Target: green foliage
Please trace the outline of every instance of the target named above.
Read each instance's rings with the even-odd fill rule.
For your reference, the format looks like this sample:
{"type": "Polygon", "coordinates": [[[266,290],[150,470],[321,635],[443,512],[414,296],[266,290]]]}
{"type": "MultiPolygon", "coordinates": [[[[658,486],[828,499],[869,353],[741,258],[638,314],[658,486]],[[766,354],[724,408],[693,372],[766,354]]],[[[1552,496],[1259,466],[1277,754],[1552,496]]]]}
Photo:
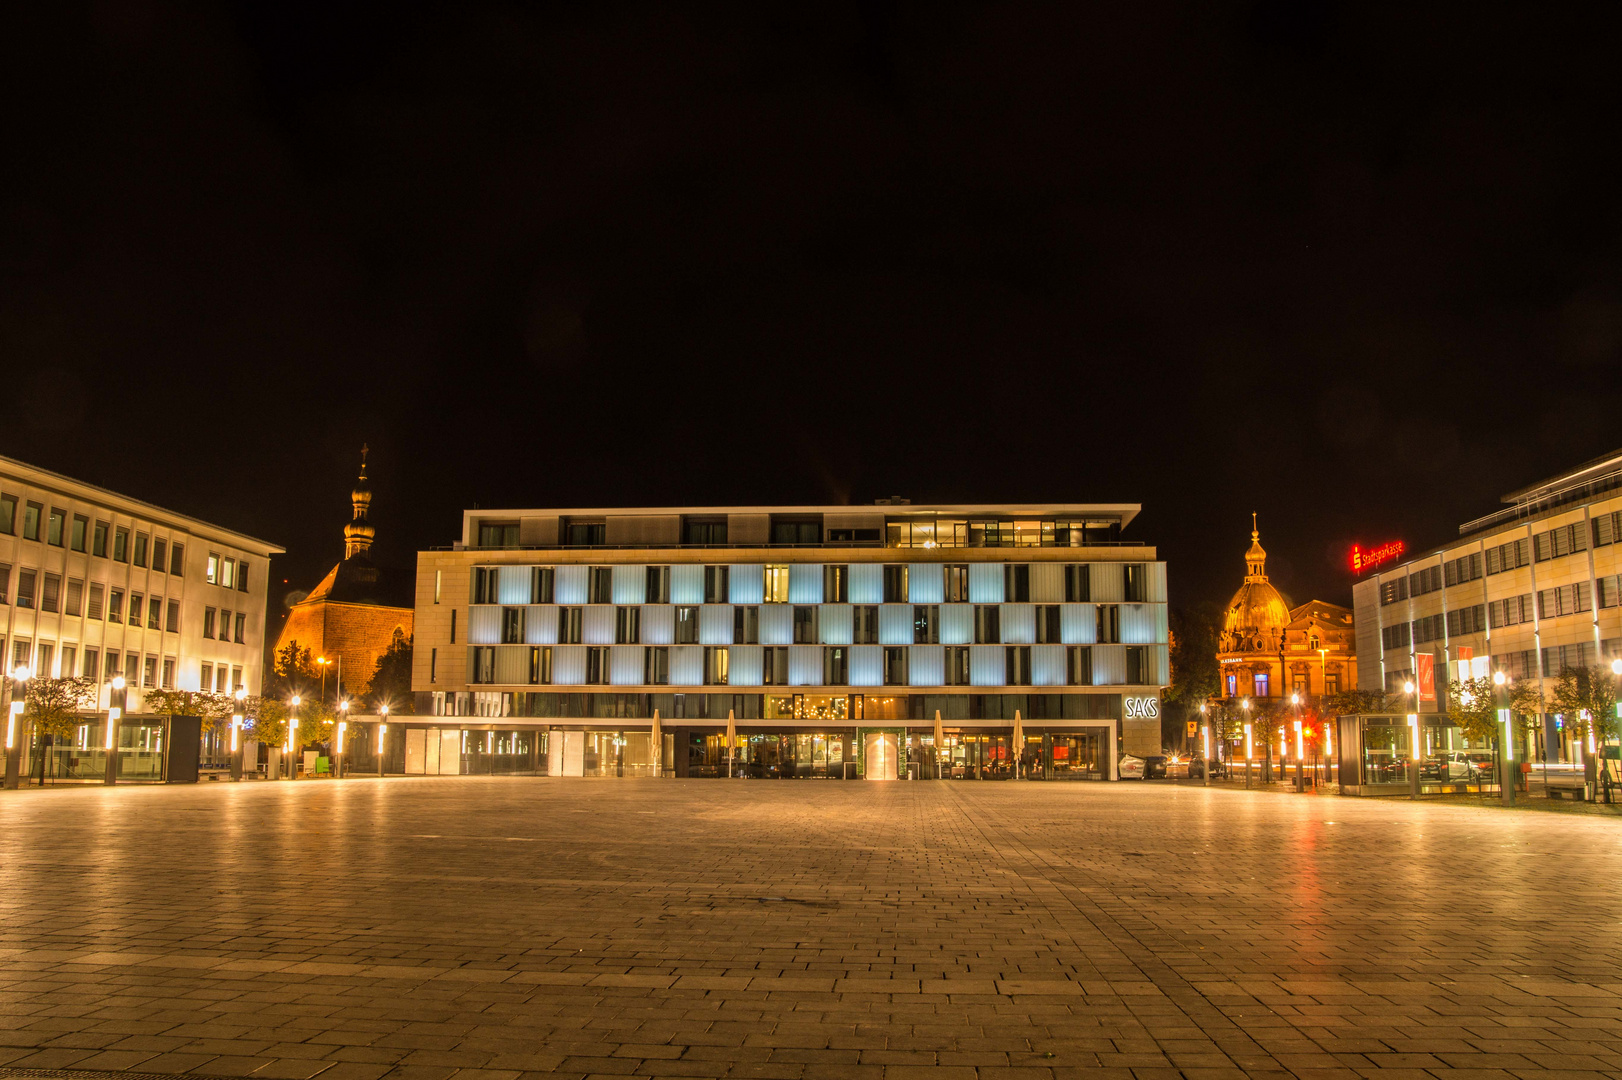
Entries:
{"type": "Polygon", "coordinates": [[[1560,672],[1549,695],[1548,710],[1563,715],[1563,727],[1578,739],[1585,739],[1591,735],[1598,741],[1616,734],[1615,702],[1615,678],[1607,669],[1597,666],[1582,668],[1566,668],[1560,672]]]}
{"type": "Polygon", "coordinates": [[[1509,708],[1516,736],[1523,736],[1531,730],[1542,707],[1536,685],[1530,682],[1514,682],[1501,691],[1488,676],[1453,682],[1450,687],[1446,717],[1470,741],[1484,744],[1491,743],[1502,734],[1498,711],[1501,706],[1509,708]]]}
{"type": "Polygon", "coordinates": [[[264,696],[268,698],[286,699],[297,693],[305,693],[310,685],[318,679],[310,649],[300,646],[296,640],[292,640],[276,652],[271,675],[265,681],[264,696]]]}
{"type": "Polygon", "coordinates": [[[1348,690],[1325,696],[1321,709],[1327,715],[1336,717],[1366,714],[1376,714],[1392,711],[1392,705],[1384,692],[1371,690],[1348,690]]]}
{"type": "Polygon", "coordinates": [[[324,702],[316,701],[303,701],[297,710],[297,729],[295,733],[294,744],[295,748],[312,744],[328,742],[332,737],[337,719],[336,712],[324,702]]]}
{"type": "Polygon", "coordinates": [[[1220,683],[1217,656],[1221,609],[1216,604],[1203,603],[1174,609],[1170,613],[1170,647],[1171,683],[1164,697],[1168,702],[1181,703],[1187,708],[1197,710],[1199,704],[1217,695],[1220,683]]]}
{"type": "Polygon", "coordinates": [[[396,639],[385,653],[379,658],[365,694],[372,711],[376,712],[383,705],[388,705],[392,714],[414,714],[414,697],[411,686],[413,653],[413,639],[402,637],[396,639]]]}
{"type": "Polygon", "coordinates": [[[24,715],[40,734],[55,736],[70,736],[82,722],[81,713],[95,704],[97,696],[97,683],[92,677],[82,676],[59,678],[33,678],[27,683],[24,715]]]}
{"type": "Polygon", "coordinates": [[[234,713],[235,700],[231,695],[204,691],[170,690],[155,689],[144,692],[142,703],[145,711],[171,716],[196,716],[202,719],[202,730],[207,733],[219,730],[234,713]]]}
{"type": "Polygon", "coordinates": [[[270,746],[282,745],[286,740],[288,711],[284,702],[280,699],[266,696],[251,696],[244,702],[245,712],[248,718],[248,737],[270,746]]]}

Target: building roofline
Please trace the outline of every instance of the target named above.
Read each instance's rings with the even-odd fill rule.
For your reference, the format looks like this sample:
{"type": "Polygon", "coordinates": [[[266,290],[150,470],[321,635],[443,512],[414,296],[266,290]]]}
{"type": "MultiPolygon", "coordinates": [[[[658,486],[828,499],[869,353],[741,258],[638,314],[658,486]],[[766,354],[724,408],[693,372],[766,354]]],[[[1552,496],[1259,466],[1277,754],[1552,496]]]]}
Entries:
{"type": "Polygon", "coordinates": [[[1561,492],[1566,489],[1589,483],[1601,476],[1622,471],[1622,448],[1593,459],[1560,473],[1502,496],[1500,501],[1506,504],[1520,504],[1561,492]]]}
{"type": "Polygon", "coordinates": [[[1141,504],[1116,503],[1098,504],[1041,503],[1033,504],[871,504],[772,506],[611,507],[607,508],[513,508],[498,507],[463,510],[464,521],[477,517],[508,516],[682,516],[737,514],[871,514],[883,516],[941,515],[986,516],[996,514],[1042,515],[1063,514],[1099,514],[1120,515],[1123,529],[1141,510],[1141,504]]]}
{"type": "MultiPolygon", "coordinates": [[[[72,496],[75,488],[86,501],[98,501],[120,506],[148,517],[161,517],[184,523],[195,531],[207,531],[240,547],[248,548],[263,557],[285,553],[286,549],[270,542],[176,511],[38,466],[12,458],[0,455],[0,469],[13,468],[37,474],[69,489],[60,492],[65,496],[72,496]]],[[[49,483],[40,485],[49,487],[49,483]]]]}

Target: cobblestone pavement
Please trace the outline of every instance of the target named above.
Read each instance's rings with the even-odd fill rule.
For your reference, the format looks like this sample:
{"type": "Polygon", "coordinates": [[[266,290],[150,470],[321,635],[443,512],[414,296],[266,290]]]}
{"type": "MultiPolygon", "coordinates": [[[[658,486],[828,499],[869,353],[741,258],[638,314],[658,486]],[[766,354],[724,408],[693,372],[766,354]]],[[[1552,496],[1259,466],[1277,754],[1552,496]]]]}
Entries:
{"type": "Polygon", "coordinates": [[[780,1077],[1125,1077],[1484,1078],[1622,1076],[1622,828],[1607,819],[1137,784],[733,782],[442,778],[36,791],[0,795],[0,1066],[335,1080],[512,1080],[524,1074],[780,1077]]]}

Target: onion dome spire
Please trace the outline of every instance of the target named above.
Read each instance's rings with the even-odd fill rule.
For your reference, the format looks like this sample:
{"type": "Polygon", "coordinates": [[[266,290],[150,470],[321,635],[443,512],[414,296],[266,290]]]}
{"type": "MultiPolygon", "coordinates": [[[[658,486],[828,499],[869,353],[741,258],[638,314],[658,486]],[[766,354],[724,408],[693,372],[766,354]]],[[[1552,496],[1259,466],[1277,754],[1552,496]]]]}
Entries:
{"type": "Polygon", "coordinates": [[[372,495],[367,474],[366,457],[370,448],[363,444],[361,455],[362,459],[360,473],[351,493],[354,517],[344,530],[346,560],[368,554],[375,535],[375,528],[367,521],[372,495]]]}

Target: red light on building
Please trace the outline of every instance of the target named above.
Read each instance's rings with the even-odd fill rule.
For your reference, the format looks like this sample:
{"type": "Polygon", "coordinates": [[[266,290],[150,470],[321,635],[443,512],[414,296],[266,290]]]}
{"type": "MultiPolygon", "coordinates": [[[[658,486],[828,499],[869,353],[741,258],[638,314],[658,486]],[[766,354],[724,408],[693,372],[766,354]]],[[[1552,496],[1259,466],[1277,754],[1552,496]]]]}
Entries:
{"type": "Polygon", "coordinates": [[[1365,550],[1354,543],[1351,554],[1351,566],[1355,574],[1360,575],[1378,566],[1395,560],[1402,556],[1406,550],[1404,542],[1398,540],[1388,542],[1375,548],[1365,550]]]}

